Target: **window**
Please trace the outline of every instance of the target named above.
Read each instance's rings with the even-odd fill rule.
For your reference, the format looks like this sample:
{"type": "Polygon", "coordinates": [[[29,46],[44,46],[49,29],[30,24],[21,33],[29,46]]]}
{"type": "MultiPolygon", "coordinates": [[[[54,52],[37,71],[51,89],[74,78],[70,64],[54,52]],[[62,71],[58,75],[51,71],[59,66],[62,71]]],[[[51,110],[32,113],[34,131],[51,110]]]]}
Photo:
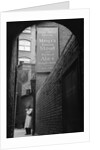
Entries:
{"type": "Polygon", "coordinates": [[[19,40],[19,50],[22,51],[30,51],[30,48],[31,42],[27,40],[19,40]]]}

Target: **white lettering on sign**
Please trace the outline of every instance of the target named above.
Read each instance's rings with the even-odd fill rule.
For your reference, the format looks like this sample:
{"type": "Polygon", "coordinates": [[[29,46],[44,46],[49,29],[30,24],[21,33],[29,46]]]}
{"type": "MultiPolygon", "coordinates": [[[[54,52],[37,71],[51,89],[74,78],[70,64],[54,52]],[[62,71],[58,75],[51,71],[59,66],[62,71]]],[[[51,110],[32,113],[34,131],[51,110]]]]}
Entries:
{"type": "Polygon", "coordinates": [[[50,72],[56,62],[58,58],[58,28],[56,27],[50,27],[46,28],[37,28],[37,54],[36,69],[37,72],[50,72]]]}

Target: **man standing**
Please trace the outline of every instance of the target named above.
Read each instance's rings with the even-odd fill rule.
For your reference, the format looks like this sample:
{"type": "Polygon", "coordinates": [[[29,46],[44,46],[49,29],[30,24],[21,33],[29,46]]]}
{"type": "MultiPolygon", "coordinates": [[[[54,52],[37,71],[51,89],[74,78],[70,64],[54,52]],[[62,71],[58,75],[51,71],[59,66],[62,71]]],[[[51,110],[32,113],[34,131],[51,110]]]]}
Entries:
{"type": "Polygon", "coordinates": [[[32,114],[33,110],[31,106],[29,105],[26,109],[26,114],[25,123],[24,127],[26,131],[26,135],[27,135],[31,134],[32,124],[32,114]]]}

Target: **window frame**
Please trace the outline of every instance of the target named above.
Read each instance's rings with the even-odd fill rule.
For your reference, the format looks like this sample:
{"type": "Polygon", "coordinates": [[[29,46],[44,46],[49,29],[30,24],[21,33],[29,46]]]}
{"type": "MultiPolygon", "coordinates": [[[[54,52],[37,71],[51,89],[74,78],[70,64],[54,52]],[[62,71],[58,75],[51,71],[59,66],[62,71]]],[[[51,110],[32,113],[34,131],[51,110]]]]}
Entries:
{"type": "Polygon", "coordinates": [[[31,51],[31,41],[27,39],[19,39],[18,50],[23,52],[30,52],[31,51]],[[23,49],[20,49],[21,46],[23,47],[23,49]],[[26,49],[26,48],[29,48],[29,50],[26,49]],[[20,44],[20,42],[22,42],[22,44],[20,44]],[[27,42],[27,43],[24,42],[27,42]],[[27,44],[27,43],[29,43],[27,44]],[[29,44],[29,45],[28,45],[29,44]]]}

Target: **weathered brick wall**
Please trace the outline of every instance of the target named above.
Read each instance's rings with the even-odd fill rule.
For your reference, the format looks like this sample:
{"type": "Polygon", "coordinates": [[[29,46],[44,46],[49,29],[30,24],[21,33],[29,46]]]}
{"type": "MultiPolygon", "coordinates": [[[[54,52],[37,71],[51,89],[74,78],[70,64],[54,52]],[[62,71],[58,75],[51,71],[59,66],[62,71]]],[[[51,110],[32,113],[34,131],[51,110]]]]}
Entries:
{"type": "Polygon", "coordinates": [[[50,73],[37,73],[36,78],[36,93],[45,81],[49,74],[50,73]]]}
{"type": "Polygon", "coordinates": [[[62,115],[63,117],[62,106],[62,77],[63,75],[66,71],[77,58],[78,56],[78,47],[77,42],[74,35],[72,35],[69,41],[66,41],[66,45],[62,52],[60,57],[53,69],[52,71],[46,80],[37,93],[36,98],[36,133],[40,135],[44,134],[48,134],[61,133],[63,132],[62,115]]]}

